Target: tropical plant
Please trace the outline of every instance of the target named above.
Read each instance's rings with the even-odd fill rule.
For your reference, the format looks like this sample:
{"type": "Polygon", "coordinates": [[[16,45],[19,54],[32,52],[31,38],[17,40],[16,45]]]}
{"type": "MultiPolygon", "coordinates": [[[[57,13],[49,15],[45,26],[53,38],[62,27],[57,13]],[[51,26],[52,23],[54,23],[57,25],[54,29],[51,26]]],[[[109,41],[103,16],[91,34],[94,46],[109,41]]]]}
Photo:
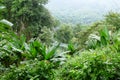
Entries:
{"type": "Polygon", "coordinates": [[[59,75],[55,75],[57,76],[56,79],[61,80],[80,80],[78,79],[83,80],[114,80],[119,79],[120,75],[119,73],[120,69],[120,64],[119,66],[120,58],[119,59],[120,55],[119,53],[110,52],[112,51],[110,49],[109,53],[105,51],[106,50],[108,49],[105,46],[105,50],[101,49],[103,48],[90,52],[86,51],[81,53],[79,56],[75,56],[66,62],[66,64],[65,64],[55,72],[59,75]]]}
{"type": "Polygon", "coordinates": [[[120,52],[120,32],[118,31],[119,32],[115,32],[112,36],[112,43],[113,45],[111,47],[114,51],[119,52],[120,52]]]}
{"type": "Polygon", "coordinates": [[[111,39],[112,35],[111,34],[106,27],[105,28],[99,31],[99,35],[94,34],[90,34],[88,41],[86,42],[87,48],[92,49],[96,49],[97,47],[101,47],[111,44],[111,41],[112,37],[111,39]]]}
{"type": "Polygon", "coordinates": [[[17,60],[17,56],[16,56],[12,53],[10,45],[10,41],[13,40],[11,38],[13,35],[13,33],[11,29],[13,25],[12,23],[4,19],[3,19],[1,20],[0,21],[0,64],[4,65],[5,67],[9,67],[10,64],[15,63],[14,61],[17,60]]]}
{"type": "Polygon", "coordinates": [[[22,63],[18,66],[20,67],[12,66],[10,67],[12,68],[5,73],[1,75],[0,76],[0,80],[53,80],[54,78],[54,72],[53,74],[54,65],[48,61],[42,61],[34,60],[30,60],[32,61],[28,61],[20,62],[22,63]]]}
{"type": "Polygon", "coordinates": [[[27,51],[27,55],[26,53],[24,54],[23,55],[30,59],[34,59],[37,58],[41,60],[50,60],[53,56],[54,58],[55,53],[56,55],[56,50],[57,50],[60,44],[58,44],[52,47],[47,48],[49,47],[47,47],[39,41],[37,40],[33,41],[32,41],[28,43],[26,51],[27,51]]]}
{"type": "Polygon", "coordinates": [[[11,35],[10,34],[8,35],[4,35],[8,37],[6,39],[4,36],[4,40],[2,37],[2,41],[1,39],[0,43],[2,43],[0,50],[2,51],[0,51],[1,55],[0,57],[0,61],[4,66],[8,67],[13,64],[16,63],[14,64],[18,65],[20,61],[24,59],[24,57],[22,55],[24,52],[25,45],[24,47],[25,42],[22,37],[20,37],[20,41],[18,37],[17,38],[15,34],[11,35]]]}
{"type": "Polygon", "coordinates": [[[119,24],[120,20],[120,14],[119,13],[111,12],[107,15],[106,16],[106,22],[109,24],[114,26],[115,28],[116,26],[116,30],[119,30],[120,26],[120,22],[119,24]]]}
{"type": "Polygon", "coordinates": [[[74,55],[73,54],[77,52],[75,51],[79,51],[78,50],[75,45],[74,46],[72,42],[71,41],[68,45],[68,50],[70,55],[74,55]]]}
{"type": "Polygon", "coordinates": [[[45,27],[44,26],[41,30],[41,32],[37,38],[41,40],[40,41],[46,45],[51,46],[52,44],[52,42],[53,44],[55,40],[54,39],[54,31],[49,28],[45,27]]]}

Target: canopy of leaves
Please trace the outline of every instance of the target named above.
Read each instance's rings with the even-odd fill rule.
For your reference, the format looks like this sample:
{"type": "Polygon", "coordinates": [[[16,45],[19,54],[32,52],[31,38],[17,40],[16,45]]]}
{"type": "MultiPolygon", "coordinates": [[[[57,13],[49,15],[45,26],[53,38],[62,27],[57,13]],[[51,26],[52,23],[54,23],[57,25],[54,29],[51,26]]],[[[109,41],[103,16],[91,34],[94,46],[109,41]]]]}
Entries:
{"type": "Polygon", "coordinates": [[[45,26],[49,27],[53,26],[54,22],[53,23],[53,19],[49,12],[44,6],[48,1],[49,0],[0,0],[0,4],[6,6],[6,10],[2,12],[2,14],[3,18],[4,18],[12,22],[13,24],[14,22],[14,26],[13,29],[19,34],[23,33],[27,35],[27,37],[31,37],[38,36],[38,33],[39,34],[42,27],[45,26]],[[34,33],[35,29],[37,32],[36,32],[37,34],[29,35],[27,34],[34,33]],[[33,27],[31,31],[31,29],[32,25],[34,28],[33,27]],[[30,30],[27,29],[29,28],[30,30]]]}

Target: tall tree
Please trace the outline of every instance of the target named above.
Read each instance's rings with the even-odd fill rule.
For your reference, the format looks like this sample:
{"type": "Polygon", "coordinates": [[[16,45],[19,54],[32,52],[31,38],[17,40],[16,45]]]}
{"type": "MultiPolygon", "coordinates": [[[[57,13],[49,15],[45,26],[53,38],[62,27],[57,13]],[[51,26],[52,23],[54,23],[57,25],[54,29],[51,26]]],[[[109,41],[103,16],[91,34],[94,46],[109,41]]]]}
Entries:
{"type": "Polygon", "coordinates": [[[46,3],[47,5],[48,0],[0,0],[0,3],[5,6],[6,6],[6,11],[3,12],[3,14],[4,18],[5,18],[10,21],[14,23],[14,25],[13,29],[19,34],[23,33],[24,32],[27,36],[28,38],[36,36],[38,36],[38,33],[40,33],[41,28],[44,26],[50,27],[53,26],[53,20],[49,12],[44,6],[46,3]],[[34,33],[35,31],[35,35],[34,33]]]}

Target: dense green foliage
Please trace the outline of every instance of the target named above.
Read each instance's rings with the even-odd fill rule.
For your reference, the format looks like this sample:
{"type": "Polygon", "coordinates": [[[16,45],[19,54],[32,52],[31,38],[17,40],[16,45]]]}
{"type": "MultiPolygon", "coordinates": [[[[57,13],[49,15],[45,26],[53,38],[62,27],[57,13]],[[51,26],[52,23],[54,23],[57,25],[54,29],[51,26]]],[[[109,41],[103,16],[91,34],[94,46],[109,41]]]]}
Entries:
{"type": "Polygon", "coordinates": [[[30,61],[24,62],[19,65],[20,66],[16,68],[15,66],[11,66],[11,67],[10,71],[6,73],[3,75],[2,76],[0,80],[53,80],[54,76],[53,70],[52,69],[54,68],[53,64],[47,61],[43,61],[34,60],[30,61]]]}
{"type": "Polygon", "coordinates": [[[102,50],[97,50],[90,52],[87,51],[82,53],[78,56],[76,56],[69,60],[67,62],[64,66],[57,71],[58,77],[56,77],[56,78],[60,77],[59,78],[58,80],[117,80],[117,79],[119,80],[120,76],[120,63],[119,65],[120,61],[120,54],[118,53],[111,52],[111,50],[105,50],[107,51],[100,49],[102,50]]]}
{"type": "Polygon", "coordinates": [[[72,27],[68,25],[63,25],[59,27],[56,31],[55,36],[57,40],[58,41],[63,43],[67,43],[72,39],[73,35],[72,27]],[[59,37],[60,36],[62,37],[59,37]]]}
{"type": "Polygon", "coordinates": [[[28,0],[30,1],[26,0],[21,0],[23,1],[16,0],[12,1],[14,0],[0,0],[1,5],[7,6],[6,7],[6,9],[2,12],[3,16],[2,14],[3,18],[4,18],[12,22],[13,23],[14,23],[13,29],[19,34],[17,35],[21,35],[23,32],[27,37],[29,40],[31,37],[35,37],[38,36],[41,31],[41,28],[45,26],[50,27],[54,25],[53,19],[52,18],[48,11],[44,6],[44,4],[45,4],[49,1],[47,0],[28,0]]]}
{"type": "Polygon", "coordinates": [[[24,0],[13,0],[15,1],[9,0],[0,0],[2,4],[6,6],[6,8],[4,7],[0,8],[4,14],[0,15],[0,71],[0,80],[119,80],[120,74],[120,41],[119,20],[119,13],[110,13],[106,15],[105,20],[98,22],[97,22],[90,26],[77,25],[75,26],[68,24],[60,24],[56,21],[57,22],[51,22],[52,18],[48,11],[44,6],[47,2],[47,0],[28,0],[30,1],[24,0]],[[24,26],[24,30],[22,32],[21,30],[24,26]],[[8,20],[6,20],[2,18],[6,18],[8,20]],[[57,25],[58,26],[53,26],[53,25],[57,25]],[[37,28],[40,27],[40,30],[37,28]],[[28,36],[29,33],[30,36],[28,36]],[[15,31],[17,30],[18,32],[15,31]],[[27,34],[26,33],[27,30],[27,34]]]}
{"type": "Polygon", "coordinates": [[[115,26],[117,31],[118,29],[119,31],[120,25],[120,23],[117,22],[120,22],[120,14],[118,13],[116,13],[110,12],[109,15],[106,16],[106,21],[111,25],[115,26]]]}

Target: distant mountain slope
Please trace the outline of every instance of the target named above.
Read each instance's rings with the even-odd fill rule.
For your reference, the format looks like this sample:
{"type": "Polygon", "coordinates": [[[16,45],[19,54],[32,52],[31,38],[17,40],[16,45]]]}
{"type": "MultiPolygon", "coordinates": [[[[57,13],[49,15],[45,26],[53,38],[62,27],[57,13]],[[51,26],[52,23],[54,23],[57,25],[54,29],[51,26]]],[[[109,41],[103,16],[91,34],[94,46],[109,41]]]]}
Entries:
{"type": "Polygon", "coordinates": [[[102,16],[108,13],[106,12],[113,11],[120,11],[120,0],[119,1],[117,0],[50,0],[47,6],[47,7],[51,12],[53,15],[54,16],[62,22],[68,23],[79,24],[79,23],[84,24],[89,24],[98,20],[100,20],[104,17],[102,16]]]}

